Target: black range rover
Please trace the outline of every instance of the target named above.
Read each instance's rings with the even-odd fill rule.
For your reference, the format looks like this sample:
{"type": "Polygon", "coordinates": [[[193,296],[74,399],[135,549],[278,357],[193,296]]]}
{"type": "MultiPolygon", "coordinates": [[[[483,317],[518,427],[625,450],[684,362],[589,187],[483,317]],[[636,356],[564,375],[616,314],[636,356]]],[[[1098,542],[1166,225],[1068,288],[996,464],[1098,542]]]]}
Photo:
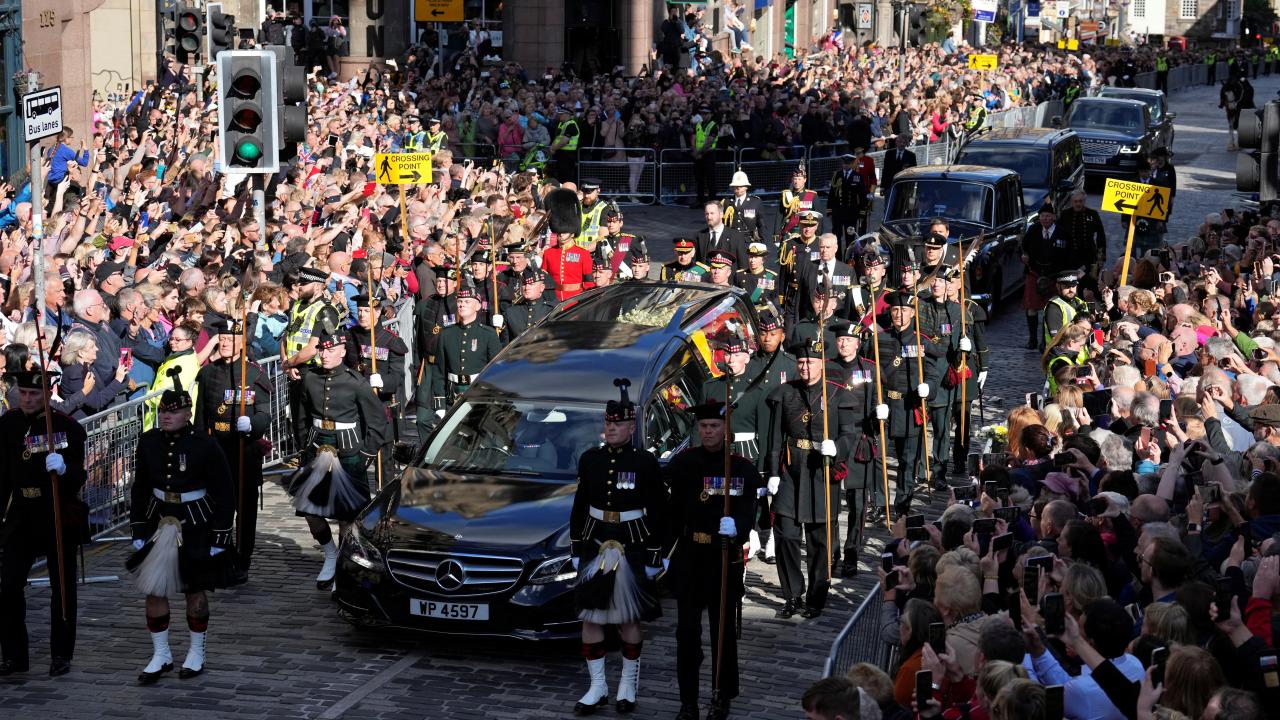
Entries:
{"type": "Polygon", "coordinates": [[[1085,169],[1091,175],[1114,177],[1131,177],[1137,174],[1139,158],[1147,158],[1155,148],[1162,144],[1158,129],[1152,124],[1149,110],[1143,102],[1130,99],[1091,97],[1074,100],[1065,120],[1066,124],[1080,136],[1085,169]]]}
{"type": "Polygon", "coordinates": [[[568,521],[576,486],[577,460],[584,450],[600,445],[605,402],[618,397],[613,378],[632,379],[631,397],[637,404],[637,442],[665,461],[682,448],[694,424],[685,409],[699,402],[707,373],[707,347],[732,330],[756,345],[756,316],[748,297],[739,289],[697,284],[636,282],[592,290],[569,301],[502,351],[456,402],[397,482],[388,484],[358,519],[340,554],[335,596],[342,616],[357,625],[475,636],[503,636],[534,640],[571,638],[581,633],[571,589],[577,575],[571,563],[568,521]]]}

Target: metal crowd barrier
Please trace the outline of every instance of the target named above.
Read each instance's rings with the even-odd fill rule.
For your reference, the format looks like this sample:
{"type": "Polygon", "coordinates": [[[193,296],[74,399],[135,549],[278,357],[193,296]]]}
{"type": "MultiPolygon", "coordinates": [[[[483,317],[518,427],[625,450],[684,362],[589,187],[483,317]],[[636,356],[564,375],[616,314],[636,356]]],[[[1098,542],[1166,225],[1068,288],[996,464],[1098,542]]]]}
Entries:
{"type": "Polygon", "coordinates": [[[841,158],[845,154],[852,152],[848,142],[841,142],[816,145],[811,149],[808,170],[809,187],[814,190],[825,191],[830,189],[831,182],[836,172],[842,168],[843,162],[841,158]]]}
{"type": "Polygon", "coordinates": [[[578,168],[579,186],[582,180],[589,178],[599,180],[601,187],[601,197],[652,205],[657,199],[658,175],[657,152],[652,148],[617,148],[585,147],[580,149],[578,168]],[[632,158],[629,154],[623,159],[586,160],[587,153],[597,151],[610,154],[625,153],[643,153],[642,157],[632,158]]]}
{"type": "Polygon", "coordinates": [[[886,670],[891,666],[893,649],[881,640],[880,629],[880,606],[882,602],[881,588],[877,585],[856,609],[851,617],[833,641],[823,669],[823,677],[842,677],[855,665],[861,662],[870,662],[886,670]]]}
{"type": "MultiPolygon", "coordinates": [[[[674,204],[682,200],[686,201],[690,198],[696,198],[696,188],[693,157],[688,149],[662,149],[659,156],[659,202],[666,204],[674,204]]],[[[728,185],[736,168],[737,154],[733,149],[715,149],[715,153],[713,178],[711,191],[713,197],[718,196],[728,185]]]]}
{"type": "Polygon", "coordinates": [[[810,160],[810,150],[802,145],[775,148],[775,152],[779,157],[770,159],[768,150],[761,148],[745,147],[738,150],[738,168],[746,173],[751,183],[751,193],[755,195],[776,195],[791,185],[791,177],[796,167],[803,165],[807,167],[810,160]]]}
{"type": "Polygon", "coordinates": [[[486,166],[498,159],[496,145],[482,142],[456,142],[448,145],[458,148],[454,155],[454,163],[460,163],[464,160],[471,160],[475,166],[486,166]]]}
{"type": "MultiPolygon", "coordinates": [[[[144,402],[161,394],[156,392],[107,409],[81,421],[87,433],[85,463],[88,476],[83,492],[83,499],[90,507],[90,527],[94,541],[109,540],[129,523],[130,492],[135,470],[134,463],[138,441],[143,431],[144,402]]],[[[271,446],[264,459],[263,468],[282,465],[299,453],[293,436],[288,395],[288,383],[278,355],[258,361],[271,387],[271,419],[266,436],[271,446]]],[[[415,348],[414,329],[411,320],[401,336],[410,348],[415,348]]],[[[385,322],[383,327],[394,328],[403,324],[405,315],[402,311],[397,318],[385,322]]],[[[408,382],[409,363],[406,363],[406,382],[408,382]]]]}

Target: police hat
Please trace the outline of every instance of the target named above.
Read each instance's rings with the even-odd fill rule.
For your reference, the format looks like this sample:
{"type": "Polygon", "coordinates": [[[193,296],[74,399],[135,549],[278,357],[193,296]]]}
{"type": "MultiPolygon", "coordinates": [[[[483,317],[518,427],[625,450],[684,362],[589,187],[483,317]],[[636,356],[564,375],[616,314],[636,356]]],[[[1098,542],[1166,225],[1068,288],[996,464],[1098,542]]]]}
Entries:
{"type": "Polygon", "coordinates": [[[51,385],[60,377],[61,373],[53,370],[47,370],[43,373],[38,369],[34,370],[22,370],[6,373],[4,376],[14,382],[19,389],[38,390],[43,388],[42,375],[47,377],[47,382],[51,385]]]}
{"type": "Polygon", "coordinates": [[[674,241],[674,248],[677,253],[694,250],[696,246],[694,240],[687,238],[676,238],[674,241]]]}
{"type": "Polygon", "coordinates": [[[605,417],[606,421],[619,422],[635,419],[635,404],[629,399],[628,389],[631,383],[628,378],[616,378],[613,382],[614,386],[619,388],[620,396],[619,400],[609,400],[606,405],[605,417]]]}
{"type": "Polygon", "coordinates": [[[788,350],[797,360],[810,359],[823,359],[825,356],[825,349],[821,340],[816,338],[797,341],[791,345],[788,350]]]}
{"type": "Polygon", "coordinates": [[[766,310],[759,313],[758,329],[762,332],[766,332],[783,329],[783,323],[780,317],[772,310],[766,310]]]}
{"type": "Polygon", "coordinates": [[[304,267],[298,272],[299,282],[306,284],[315,282],[322,283],[326,283],[329,278],[329,274],[322,270],[311,267],[304,267]]]}
{"type": "Polygon", "coordinates": [[[437,117],[433,117],[429,119],[427,124],[430,126],[438,125],[441,124],[441,120],[437,117]]]}
{"type": "Polygon", "coordinates": [[[924,245],[927,247],[939,248],[947,246],[947,238],[939,233],[931,233],[924,239],[924,245]]]}
{"type": "Polygon", "coordinates": [[[420,117],[416,114],[412,114],[407,116],[406,117],[406,123],[420,123],[420,117]]]}
{"type": "Polygon", "coordinates": [[[1254,424],[1258,424],[1270,427],[1280,427],[1280,404],[1265,404],[1254,407],[1248,411],[1249,416],[1254,424]]]}
{"type": "Polygon", "coordinates": [[[731,266],[736,263],[736,256],[731,252],[724,250],[714,250],[709,257],[709,263],[712,265],[722,265],[731,266]]]}
{"type": "Polygon", "coordinates": [[[725,404],[721,401],[714,399],[688,409],[695,417],[697,421],[708,420],[723,420],[724,416],[725,404]]]}
{"type": "Polygon", "coordinates": [[[580,188],[584,194],[594,192],[598,192],[600,189],[600,180],[586,179],[581,183],[580,188]]]}
{"type": "Polygon", "coordinates": [[[1059,273],[1055,278],[1057,283],[1065,285],[1074,285],[1078,283],[1080,279],[1080,276],[1078,272],[1074,270],[1070,270],[1059,273]]]}

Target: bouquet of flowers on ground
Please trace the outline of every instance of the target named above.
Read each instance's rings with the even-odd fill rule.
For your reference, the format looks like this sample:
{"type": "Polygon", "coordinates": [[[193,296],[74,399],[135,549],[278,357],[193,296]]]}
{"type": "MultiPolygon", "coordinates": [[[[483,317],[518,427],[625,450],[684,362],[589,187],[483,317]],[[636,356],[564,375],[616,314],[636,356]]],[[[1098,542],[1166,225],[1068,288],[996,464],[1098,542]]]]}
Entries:
{"type": "Polygon", "coordinates": [[[979,430],[979,434],[984,440],[984,453],[1001,452],[1008,446],[1008,427],[1003,424],[992,424],[984,426],[979,430]]]}

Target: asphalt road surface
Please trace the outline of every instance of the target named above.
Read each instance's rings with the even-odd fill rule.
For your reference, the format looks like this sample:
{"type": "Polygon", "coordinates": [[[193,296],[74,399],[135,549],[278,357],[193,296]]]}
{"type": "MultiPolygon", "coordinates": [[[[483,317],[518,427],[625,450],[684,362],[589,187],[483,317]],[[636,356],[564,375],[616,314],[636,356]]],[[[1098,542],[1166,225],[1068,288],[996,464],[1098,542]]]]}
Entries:
{"type": "MultiPolygon", "coordinates": [[[[541,645],[444,637],[418,638],[357,630],[338,618],[326,593],[316,591],[313,579],[321,563],[320,552],[276,485],[269,485],[259,525],[258,551],[250,584],[212,595],[206,673],[186,682],[171,674],[154,687],[137,687],[135,678],[151,654],[142,601],[123,573],[124,548],[116,543],[87,552],[88,575],[121,578],[82,586],[78,645],[72,673],[52,681],[43,674],[48,662],[47,625],[51,597],[46,585],[28,590],[28,618],[32,641],[32,673],[0,679],[0,718],[312,718],[566,718],[587,684],[576,643],[541,645]]],[[[735,718],[799,717],[799,695],[820,673],[831,642],[870,588],[885,532],[872,528],[862,559],[864,572],[854,581],[837,581],[826,613],[814,621],[772,619],[780,603],[774,567],[750,562],[741,655],[743,695],[735,704],[735,718]]],[[[1179,190],[1169,238],[1174,241],[1191,235],[1206,213],[1234,205],[1234,155],[1226,152],[1225,128],[1215,89],[1199,88],[1175,94],[1171,105],[1178,114],[1175,163],[1179,171],[1179,190]]],[[[1035,352],[1024,350],[1025,327],[1017,310],[998,314],[987,335],[1000,367],[991,374],[983,405],[987,422],[995,421],[1043,382],[1035,352]]],[[[675,675],[674,604],[667,600],[663,618],[647,627],[636,718],[669,718],[679,709],[675,675]]],[[[671,235],[701,226],[701,214],[688,209],[631,207],[626,210],[627,228],[647,234],[656,257],[669,260],[671,235]]],[[[174,599],[172,633],[175,662],[180,664],[187,647],[182,600],[174,599]]],[[[1106,214],[1113,258],[1122,242],[1118,216],[1106,214]]],[[[1274,96],[1280,79],[1272,76],[1257,82],[1258,102],[1274,96]]],[[[940,514],[945,499],[919,499],[930,521],[940,514]]],[[[609,662],[609,683],[615,689],[620,662],[615,655],[609,662]]],[[[704,705],[709,696],[709,660],[704,666],[704,705]]]]}

